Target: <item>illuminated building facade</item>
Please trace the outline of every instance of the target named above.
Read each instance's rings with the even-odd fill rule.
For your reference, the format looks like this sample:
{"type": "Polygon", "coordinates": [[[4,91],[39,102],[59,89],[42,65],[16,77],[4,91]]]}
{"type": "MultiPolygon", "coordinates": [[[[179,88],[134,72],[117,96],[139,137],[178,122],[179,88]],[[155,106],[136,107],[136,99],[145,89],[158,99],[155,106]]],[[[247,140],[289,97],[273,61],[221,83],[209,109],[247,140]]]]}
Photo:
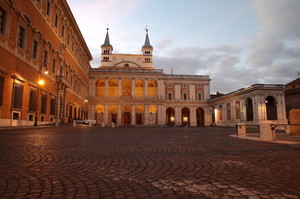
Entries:
{"type": "Polygon", "coordinates": [[[164,74],[162,69],[155,69],[152,65],[152,57],[153,47],[151,47],[147,29],[145,41],[141,54],[113,54],[113,47],[110,43],[108,31],[104,43],[101,47],[102,51],[101,67],[92,69],[90,73],[89,114],[89,119],[96,120],[96,123],[105,126],[111,126],[112,123],[123,126],[130,125],[167,125],[202,126],[211,124],[210,111],[207,101],[210,95],[210,81],[209,76],[203,75],[182,75],[164,74]]]}
{"type": "Polygon", "coordinates": [[[0,117],[0,126],[21,126],[50,123],[55,121],[68,122],[70,118],[76,117],[85,118],[87,113],[87,107],[86,98],[88,91],[89,72],[90,66],[89,62],[92,57],[84,40],[68,5],[66,0],[1,0],[0,3],[0,117]]]}

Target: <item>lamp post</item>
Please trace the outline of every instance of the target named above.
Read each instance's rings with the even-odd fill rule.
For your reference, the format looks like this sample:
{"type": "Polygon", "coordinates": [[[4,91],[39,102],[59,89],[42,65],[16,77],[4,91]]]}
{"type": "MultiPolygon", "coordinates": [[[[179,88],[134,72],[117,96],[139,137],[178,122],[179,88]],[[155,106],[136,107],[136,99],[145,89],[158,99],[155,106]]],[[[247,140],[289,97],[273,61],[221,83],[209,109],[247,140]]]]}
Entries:
{"type": "Polygon", "coordinates": [[[37,96],[36,99],[36,110],[35,117],[34,126],[38,126],[37,117],[38,119],[38,101],[40,89],[40,86],[43,86],[44,84],[45,83],[43,79],[39,79],[38,82],[37,96]]]}

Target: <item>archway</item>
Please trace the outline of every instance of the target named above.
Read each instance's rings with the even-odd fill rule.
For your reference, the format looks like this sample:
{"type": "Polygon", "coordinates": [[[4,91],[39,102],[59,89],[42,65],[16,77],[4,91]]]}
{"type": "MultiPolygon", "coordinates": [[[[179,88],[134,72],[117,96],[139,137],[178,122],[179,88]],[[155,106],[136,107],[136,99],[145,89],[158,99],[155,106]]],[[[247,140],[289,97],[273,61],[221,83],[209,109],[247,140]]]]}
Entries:
{"type": "Polygon", "coordinates": [[[148,83],[148,96],[151,97],[157,97],[157,81],[155,80],[149,80],[148,83]]]}
{"type": "Polygon", "coordinates": [[[185,126],[189,126],[190,124],[190,112],[188,108],[186,107],[185,106],[182,110],[182,125],[185,126]]]}
{"type": "Polygon", "coordinates": [[[167,125],[174,125],[175,123],[175,112],[174,108],[170,107],[166,109],[166,119],[167,125]]]}
{"type": "Polygon", "coordinates": [[[246,111],[247,121],[253,121],[253,105],[252,100],[251,98],[247,98],[246,101],[246,111]]]}
{"type": "Polygon", "coordinates": [[[135,97],[144,97],[144,93],[145,85],[144,80],[140,79],[136,79],[138,80],[135,80],[135,97]]]}
{"type": "Polygon", "coordinates": [[[131,125],[131,106],[127,105],[123,105],[125,106],[122,106],[122,125],[131,125]]]}
{"type": "Polygon", "coordinates": [[[95,116],[96,124],[100,124],[100,123],[104,122],[104,106],[102,105],[97,105],[95,108],[95,116]]]}
{"type": "Polygon", "coordinates": [[[117,114],[118,110],[117,106],[113,105],[108,107],[109,119],[108,117],[109,121],[109,125],[111,123],[117,124],[117,114]]]}
{"type": "Polygon", "coordinates": [[[127,79],[124,79],[122,82],[122,96],[128,97],[131,96],[131,88],[132,90],[131,84],[131,80],[127,79]]]}
{"type": "Polygon", "coordinates": [[[269,95],[266,99],[265,104],[266,102],[267,121],[268,120],[275,120],[279,119],[277,117],[277,108],[276,103],[274,97],[270,96],[269,95]]]}
{"type": "Polygon", "coordinates": [[[110,79],[108,85],[108,96],[111,97],[118,97],[118,80],[116,79],[110,79]]]}
{"type": "Polygon", "coordinates": [[[150,105],[149,108],[149,123],[150,125],[154,125],[157,124],[157,106],[154,105],[150,105]]]}
{"type": "Polygon", "coordinates": [[[105,96],[105,83],[103,79],[98,79],[96,82],[96,87],[95,91],[96,91],[95,95],[98,96],[105,96]]]}
{"type": "Polygon", "coordinates": [[[204,126],[205,125],[204,120],[204,112],[203,108],[197,108],[196,111],[196,116],[197,126],[204,126]]]}
{"type": "Polygon", "coordinates": [[[144,106],[138,105],[138,107],[137,105],[135,109],[136,117],[136,123],[137,125],[141,125],[144,124],[144,116],[145,110],[144,106]]]}

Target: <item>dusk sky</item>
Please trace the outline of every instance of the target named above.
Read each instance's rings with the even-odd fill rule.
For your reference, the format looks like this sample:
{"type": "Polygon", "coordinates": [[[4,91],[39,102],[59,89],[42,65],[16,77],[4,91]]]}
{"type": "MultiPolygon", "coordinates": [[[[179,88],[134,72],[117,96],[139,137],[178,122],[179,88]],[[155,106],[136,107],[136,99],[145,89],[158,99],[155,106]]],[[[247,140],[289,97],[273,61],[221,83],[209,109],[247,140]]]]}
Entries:
{"type": "Polygon", "coordinates": [[[174,74],[185,74],[210,75],[211,80],[211,93],[218,91],[225,93],[256,83],[272,83],[285,84],[295,79],[300,71],[300,0],[294,0],[183,0],[67,0],[87,44],[93,56],[92,67],[100,67],[101,47],[105,38],[107,23],[109,27],[110,41],[114,49],[113,53],[121,53],[130,54],[141,53],[141,48],[144,43],[146,26],[148,26],[150,42],[154,49],[153,54],[153,66],[157,69],[164,69],[164,73],[170,74],[172,66],[174,74]]]}

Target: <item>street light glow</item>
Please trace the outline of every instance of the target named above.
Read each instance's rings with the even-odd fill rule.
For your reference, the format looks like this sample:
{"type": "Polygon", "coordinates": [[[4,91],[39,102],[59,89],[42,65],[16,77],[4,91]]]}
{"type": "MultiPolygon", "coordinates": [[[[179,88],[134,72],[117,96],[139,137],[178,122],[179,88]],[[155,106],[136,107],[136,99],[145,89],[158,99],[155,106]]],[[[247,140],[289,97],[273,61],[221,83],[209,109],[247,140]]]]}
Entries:
{"type": "Polygon", "coordinates": [[[38,81],[39,86],[40,85],[44,85],[45,81],[44,83],[44,79],[43,81],[42,79],[38,81]]]}

